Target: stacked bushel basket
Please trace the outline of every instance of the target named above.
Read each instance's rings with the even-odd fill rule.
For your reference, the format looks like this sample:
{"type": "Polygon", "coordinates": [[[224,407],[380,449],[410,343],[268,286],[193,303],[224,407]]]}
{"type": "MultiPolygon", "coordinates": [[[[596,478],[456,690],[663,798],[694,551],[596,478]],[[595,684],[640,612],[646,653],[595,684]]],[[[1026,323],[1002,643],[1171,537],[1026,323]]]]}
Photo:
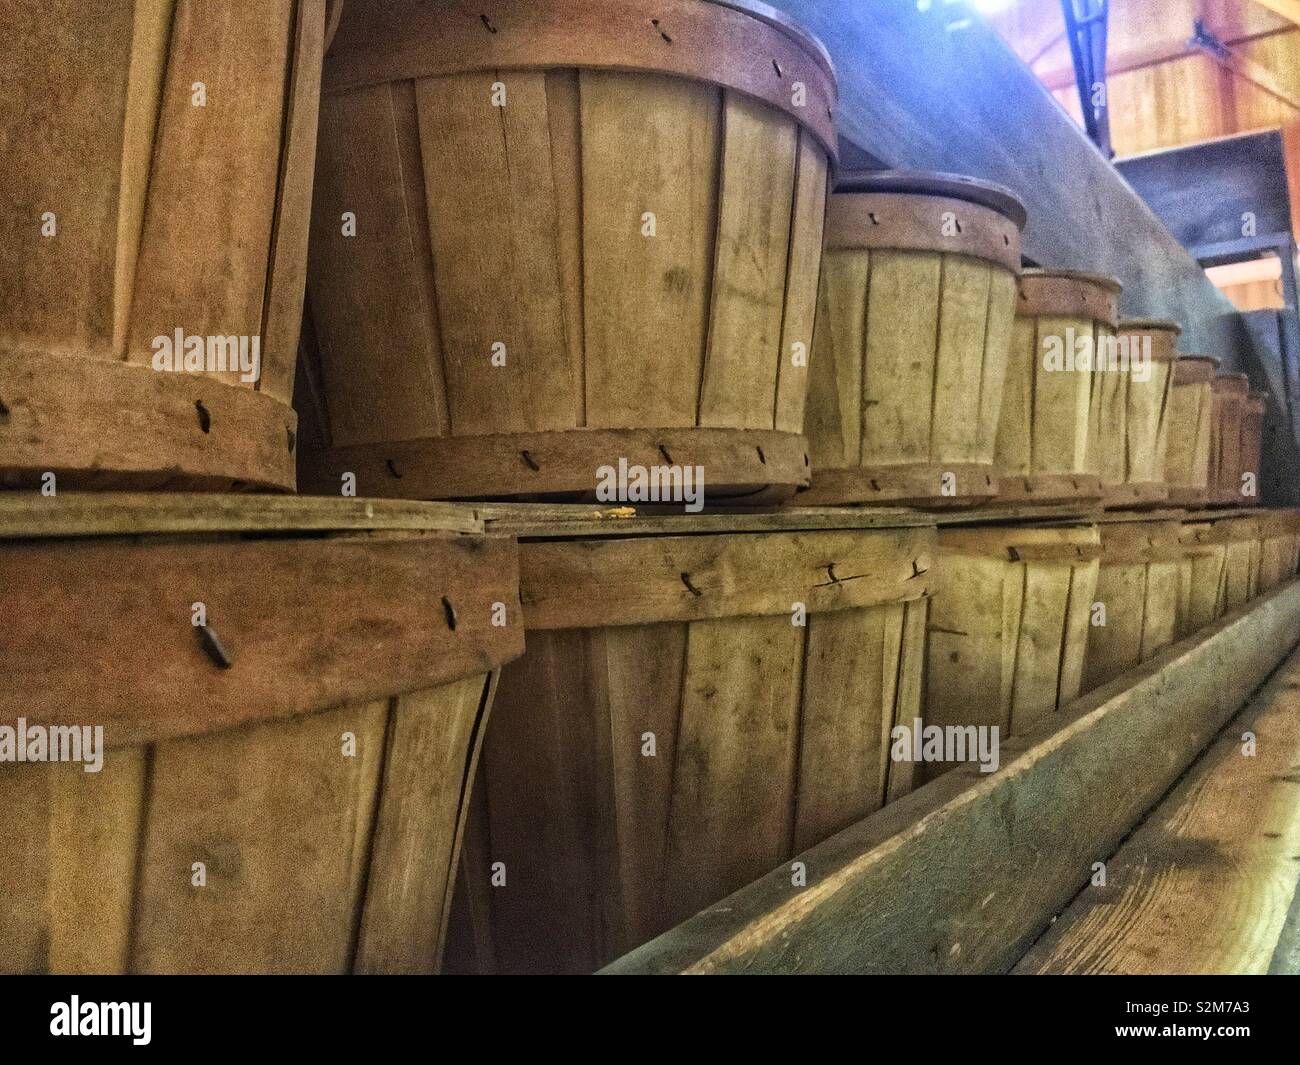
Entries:
{"type": "Polygon", "coordinates": [[[780,866],[796,891],[817,879],[800,854],[923,783],[917,763],[896,755],[895,730],[931,723],[1040,730],[1071,700],[1294,573],[1300,536],[1292,515],[1122,510],[1101,518],[1101,507],[1219,506],[1257,458],[1245,387],[1216,385],[1206,360],[1173,360],[1174,324],[1120,321],[1113,279],[1020,268],[1024,209],[1007,190],[968,178],[898,172],[841,174],[833,197],[835,74],[822,46],[782,16],[750,0],[345,0],[78,2],[13,0],[3,58],[22,99],[0,121],[6,142],[40,146],[0,160],[12,205],[0,217],[0,481],[0,645],[0,970],[26,972],[589,972],[780,866]],[[1043,353],[1118,334],[1150,340],[1159,367],[1044,372],[1043,353]]]}
{"type": "Polygon", "coordinates": [[[0,178],[7,195],[0,227],[0,483],[0,553],[0,971],[88,973],[431,971],[439,961],[466,794],[498,668],[522,650],[515,543],[483,536],[474,515],[453,507],[231,493],[237,489],[293,490],[297,424],[291,405],[305,273],[321,62],[333,9],[322,0],[274,3],[10,1],[4,19],[5,112],[0,118],[0,178]]]}
{"type": "Polygon", "coordinates": [[[352,478],[363,495],[499,502],[480,511],[519,541],[527,652],[501,676],[471,805],[449,968],[482,971],[592,971],[910,789],[910,774],[887,760],[889,730],[919,716],[925,606],[935,540],[930,521],[913,516],[889,524],[861,514],[736,513],[735,506],[787,502],[811,477],[803,428],[830,171],[836,156],[834,71],[822,47],[801,30],[758,4],[679,1],[565,3],[347,5],[325,66],[301,387],[303,484],[330,494],[352,478]],[[715,514],[683,513],[683,495],[600,493],[602,470],[691,472],[676,488],[701,491],[715,514]],[[620,503],[674,504],[676,515],[625,517],[620,503]]]}

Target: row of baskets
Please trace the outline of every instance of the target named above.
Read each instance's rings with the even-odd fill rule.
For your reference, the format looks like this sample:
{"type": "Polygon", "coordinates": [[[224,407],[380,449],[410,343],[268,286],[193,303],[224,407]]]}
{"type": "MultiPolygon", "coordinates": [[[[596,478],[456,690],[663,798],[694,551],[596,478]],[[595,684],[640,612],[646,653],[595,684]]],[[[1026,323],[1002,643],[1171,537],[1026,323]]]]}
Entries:
{"type": "MultiPolygon", "coordinates": [[[[298,509],[217,495],[170,513],[147,497],[66,493],[57,505],[16,495],[0,501],[0,668],[0,740],[10,745],[0,769],[0,970],[24,972],[415,972],[454,971],[590,971],[712,904],[961,761],[995,769],[1006,737],[1051,729],[1068,704],[1296,574],[1300,512],[1110,515],[1100,522],[936,527],[920,514],[886,524],[864,509],[637,519],[583,508],[473,507],[333,500],[298,509]],[[89,724],[105,729],[99,757],[54,761],[34,748],[89,724]],[[919,728],[970,727],[965,754],[922,752],[919,728]]],[[[792,893],[819,883],[816,865],[790,868],[792,893]]]]}
{"type": "Polygon", "coordinates": [[[305,490],[418,499],[590,498],[603,468],[699,468],[711,502],[973,504],[981,501],[1252,502],[1258,475],[1258,412],[1240,377],[1214,378],[1208,401],[1202,359],[1171,367],[1175,324],[1117,321],[1117,283],[1091,275],[1020,269],[1024,209],[1008,191],[970,179],[896,173],[841,173],[828,196],[836,155],[834,71],[822,45],[775,12],[738,0],[502,0],[489,15],[457,3],[291,0],[262,5],[124,5],[93,19],[73,0],[56,0],[14,26],[6,52],[30,151],[8,153],[0,168],[10,199],[0,220],[0,484],[33,487],[248,489],[305,490]],[[1151,358],[1132,372],[1129,341],[1151,358]]]}

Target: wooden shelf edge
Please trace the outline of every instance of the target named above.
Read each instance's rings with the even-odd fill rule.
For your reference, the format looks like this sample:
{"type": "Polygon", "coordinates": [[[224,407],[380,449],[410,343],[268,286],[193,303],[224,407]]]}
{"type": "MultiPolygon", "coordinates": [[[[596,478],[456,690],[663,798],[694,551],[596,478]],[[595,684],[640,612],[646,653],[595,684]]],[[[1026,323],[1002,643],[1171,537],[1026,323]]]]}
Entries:
{"type": "Polygon", "coordinates": [[[983,776],[974,766],[953,771],[797,857],[806,867],[807,887],[793,887],[790,867],[785,865],[606,967],[605,973],[968,973],[1009,971],[1089,879],[1094,861],[1103,861],[1300,641],[1300,581],[1292,580],[1076,702],[1044,731],[1002,743],[1000,770],[983,776]]]}
{"type": "MultiPolygon", "coordinates": [[[[1300,806],[1295,802],[1300,760],[1300,653],[1295,652],[1162,801],[1106,863],[1106,884],[1087,886],[1017,966],[1015,972],[1030,974],[1266,974],[1273,966],[1300,877],[1300,806]],[[1243,736],[1254,736],[1252,755],[1245,756],[1243,736]]],[[[1282,969],[1294,966],[1295,960],[1282,959],[1282,969]]]]}

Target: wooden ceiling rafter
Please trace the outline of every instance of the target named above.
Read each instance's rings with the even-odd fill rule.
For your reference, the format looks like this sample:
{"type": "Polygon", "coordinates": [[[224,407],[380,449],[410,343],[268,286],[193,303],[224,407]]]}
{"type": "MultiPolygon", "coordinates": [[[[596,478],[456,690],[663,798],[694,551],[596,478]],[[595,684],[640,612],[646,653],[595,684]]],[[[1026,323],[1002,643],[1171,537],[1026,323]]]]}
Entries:
{"type": "Polygon", "coordinates": [[[1252,1],[1293,23],[1300,27],[1300,0],[1254,0],[1252,1]]]}

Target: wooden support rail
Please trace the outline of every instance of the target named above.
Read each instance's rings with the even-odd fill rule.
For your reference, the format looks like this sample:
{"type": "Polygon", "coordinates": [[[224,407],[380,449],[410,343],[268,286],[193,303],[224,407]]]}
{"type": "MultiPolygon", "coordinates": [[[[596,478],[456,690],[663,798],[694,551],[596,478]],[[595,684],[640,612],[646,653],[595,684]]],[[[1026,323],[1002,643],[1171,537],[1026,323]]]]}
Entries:
{"type": "Polygon", "coordinates": [[[1300,879],[1300,654],[1295,654],[1106,865],[1106,884],[1087,887],[1016,968],[1016,972],[1036,974],[1260,974],[1270,971],[1300,879]],[[1243,744],[1247,732],[1254,737],[1253,750],[1243,744]]]}

